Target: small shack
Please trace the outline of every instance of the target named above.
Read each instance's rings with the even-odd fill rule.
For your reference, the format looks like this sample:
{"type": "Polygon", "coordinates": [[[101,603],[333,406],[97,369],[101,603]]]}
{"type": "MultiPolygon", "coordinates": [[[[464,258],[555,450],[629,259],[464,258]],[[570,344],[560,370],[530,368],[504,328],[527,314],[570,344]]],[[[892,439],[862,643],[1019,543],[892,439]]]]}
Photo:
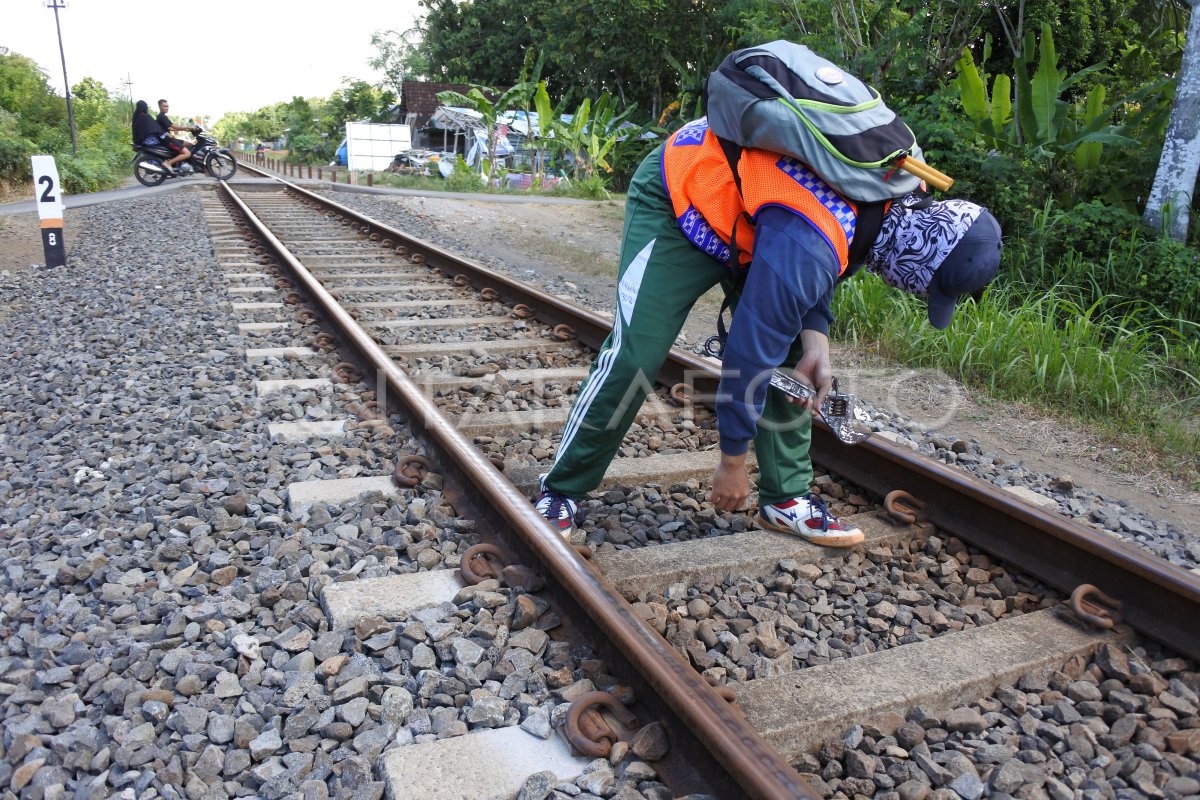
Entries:
{"type": "Polygon", "coordinates": [[[454,91],[465,94],[470,91],[471,86],[464,84],[440,83],[418,81],[404,81],[401,85],[401,96],[398,104],[391,109],[391,122],[408,125],[413,129],[413,148],[428,148],[441,146],[441,141],[432,141],[426,130],[435,112],[442,104],[437,97],[438,93],[445,91],[454,91]]]}
{"type": "MultiPolygon", "coordinates": [[[[428,137],[429,146],[447,153],[461,153],[467,165],[474,166],[487,154],[487,130],[480,112],[467,108],[447,106],[440,106],[435,111],[425,132],[428,137]]],[[[500,159],[516,152],[509,138],[510,128],[502,121],[498,126],[495,155],[500,159]]]]}

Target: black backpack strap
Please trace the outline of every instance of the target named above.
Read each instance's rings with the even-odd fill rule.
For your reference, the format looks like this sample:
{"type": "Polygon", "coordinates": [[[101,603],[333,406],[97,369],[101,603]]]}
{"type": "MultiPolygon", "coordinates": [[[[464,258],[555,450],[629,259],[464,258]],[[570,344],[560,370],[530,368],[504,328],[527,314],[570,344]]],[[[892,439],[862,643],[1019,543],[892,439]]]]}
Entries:
{"type": "Polygon", "coordinates": [[[848,277],[864,262],[879,233],[885,215],[894,203],[912,211],[926,208],[933,203],[932,193],[924,190],[917,190],[895,200],[870,203],[863,202],[857,203],[855,233],[849,249],[848,260],[849,269],[844,273],[843,278],[848,277]]]}
{"type": "Polygon", "coordinates": [[[737,243],[738,224],[744,220],[748,224],[753,224],[752,218],[743,211],[734,222],[730,246],[730,267],[733,274],[734,285],[730,291],[725,294],[717,319],[717,335],[709,338],[704,345],[704,349],[707,354],[714,357],[721,357],[728,337],[728,329],[724,319],[724,314],[732,305],[732,298],[738,296],[747,278],[748,269],[744,269],[740,267],[739,249],[737,243]]]}
{"type": "Polygon", "coordinates": [[[853,267],[860,264],[865,260],[879,233],[884,215],[890,201],[880,201],[871,203],[861,202],[857,204],[856,222],[854,235],[850,245],[848,257],[848,264],[853,267]]]}
{"type": "Polygon", "coordinates": [[[731,141],[718,136],[713,134],[720,146],[725,156],[730,168],[737,188],[740,196],[742,193],[741,180],[738,167],[743,150],[741,146],[731,141]]]}

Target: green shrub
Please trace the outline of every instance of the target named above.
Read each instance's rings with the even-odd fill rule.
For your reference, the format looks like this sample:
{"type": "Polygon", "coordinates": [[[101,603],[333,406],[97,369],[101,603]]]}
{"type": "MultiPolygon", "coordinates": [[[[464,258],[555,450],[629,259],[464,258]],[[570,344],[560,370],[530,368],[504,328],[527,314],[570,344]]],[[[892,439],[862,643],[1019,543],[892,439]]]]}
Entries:
{"type": "Polygon", "coordinates": [[[0,176],[11,181],[28,181],[31,177],[31,163],[28,157],[36,151],[33,143],[16,135],[0,129],[0,176]]]}
{"type": "Polygon", "coordinates": [[[468,166],[460,154],[457,158],[453,172],[446,179],[446,188],[451,191],[460,192],[479,192],[484,190],[483,182],[479,172],[468,166]]]}
{"type": "Polygon", "coordinates": [[[607,182],[604,177],[597,173],[586,177],[561,181],[547,192],[552,195],[594,200],[609,200],[611,196],[607,189],[607,182]]]}
{"type": "MultiPolygon", "coordinates": [[[[612,172],[607,175],[611,190],[617,192],[625,192],[628,188],[629,184],[636,169],[650,152],[662,144],[662,138],[654,139],[639,139],[628,141],[616,149],[610,161],[612,172]]],[[[661,136],[666,136],[665,131],[658,131],[661,136]]]]}
{"type": "Polygon", "coordinates": [[[60,154],[56,158],[61,183],[67,193],[75,194],[98,191],[117,185],[123,177],[105,157],[103,153],[96,153],[81,149],[78,157],[67,154],[60,154]]]}
{"type": "Polygon", "coordinates": [[[1008,238],[1006,260],[1013,265],[1015,275],[1026,286],[1036,289],[1059,284],[1076,288],[1083,303],[1102,301],[1105,312],[1124,315],[1123,306],[1135,301],[1155,306],[1168,317],[1176,317],[1196,323],[1200,321],[1200,250],[1164,237],[1156,237],[1142,226],[1140,218],[1122,209],[1093,200],[1065,211],[1050,202],[1033,213],[1032,223],[1018,236],[1008,238]]]}
{"type": "Polygon", "coordinates": [[[920,143],[926,161],[956,180],[947,196],[966,199],[987,207],[997,219],[1007,236],[1020,231],[1030,220],[1031,210],[1042,206],[1049,195],[1045,168],[1013,152],[989,151],[976,142],[973,125],[962,112],[958,100],[944,91],[920,98],[898,109],[920,143]]]}

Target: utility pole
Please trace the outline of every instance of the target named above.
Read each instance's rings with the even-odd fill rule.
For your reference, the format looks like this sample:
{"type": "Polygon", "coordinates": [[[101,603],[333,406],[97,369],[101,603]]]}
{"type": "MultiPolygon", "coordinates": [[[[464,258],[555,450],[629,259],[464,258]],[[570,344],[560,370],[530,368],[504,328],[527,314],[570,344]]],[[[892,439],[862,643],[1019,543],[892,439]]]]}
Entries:
{"type": "Polygon", "coordinates": [[[73,154],[77,156],[77,135],[74,121],[70,87],[66,69],[65,54],[62,42],[61,29],[59,18],[59,10],[66,7],[66,0],[46,0],[46,6],[53,9],[55,14],[56,26],[64,77],[64,87],[73,154]]]}
{"type": "Polygon", "coordinates": [[[132,86],[131,75],[127,72],[126,79],[120,82],[126,86],[131,109],[134,107],[134,103],[132,99],[132,86]]]}

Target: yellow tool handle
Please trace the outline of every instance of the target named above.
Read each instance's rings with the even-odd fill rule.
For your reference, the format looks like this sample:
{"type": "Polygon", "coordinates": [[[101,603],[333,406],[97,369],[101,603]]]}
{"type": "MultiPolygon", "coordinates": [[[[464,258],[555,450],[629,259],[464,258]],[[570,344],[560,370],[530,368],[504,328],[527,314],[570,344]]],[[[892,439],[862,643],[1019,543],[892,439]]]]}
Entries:
{"type": "Polygon", "coordinates": [[[947,191],[953,183],[953,179],[918,159],[908,156],[899,163],[899,168],[923,180],[940,191],[947,191]]]}

